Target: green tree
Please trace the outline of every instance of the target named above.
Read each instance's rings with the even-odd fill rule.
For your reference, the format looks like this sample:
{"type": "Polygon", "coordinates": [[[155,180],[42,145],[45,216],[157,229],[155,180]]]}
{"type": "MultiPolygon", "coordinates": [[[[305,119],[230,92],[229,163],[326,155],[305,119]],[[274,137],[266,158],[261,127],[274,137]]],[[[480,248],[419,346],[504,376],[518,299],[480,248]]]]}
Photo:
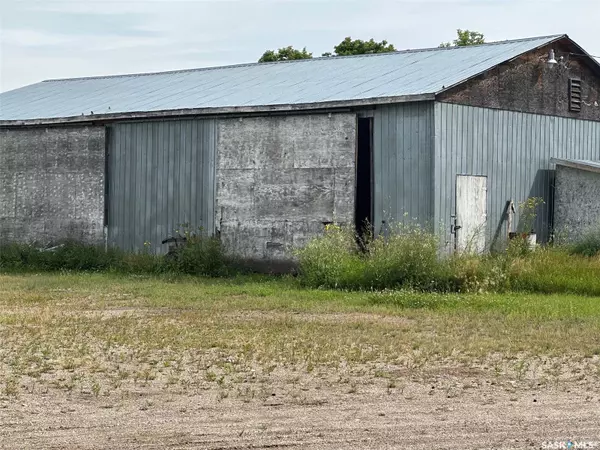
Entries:
{"type": "Polygon", "coordinates": [[[334,47],[334,53],[327,52],[321,56],[343,56],[367,54],[392,52],[396,51],[394,45],[389,43],[385,40],[378,42],[371,38],[369,41],[365,41],[358,39],[353,40],[351,37],[346,37],[342,42],[334,47]]]}
{"type": "Polygon", "coordinates": [[[258,62],[260,63],[267,62],[283,61],[292,60],[310,59],[313,57],[311,53],[307,51],[306,46],[301,50],[296,49],[291,46],[281,48],[276,51],[271,50],[267,50],[261,57],[258,62]]]}
{"type": "Polygon", "coordinates": [[[475,31],[457,29],[457,38],[453,41],[440,44],[440,47],[460,47],[467,46],[485,44],[485,38],[483,34],[475,31]]]}

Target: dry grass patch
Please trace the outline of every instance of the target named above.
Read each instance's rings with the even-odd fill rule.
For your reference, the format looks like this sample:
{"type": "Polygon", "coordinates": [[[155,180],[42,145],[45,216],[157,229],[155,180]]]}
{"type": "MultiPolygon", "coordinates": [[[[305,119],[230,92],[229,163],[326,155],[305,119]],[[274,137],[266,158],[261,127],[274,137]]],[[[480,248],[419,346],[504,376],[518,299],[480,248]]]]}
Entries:
{"type": "Polygon", "coordinates": [[[600,300],[590,297],[518,295],[441,295],[404,292],[354,293],[297,289],[292,281],[245,277],[231,280],[180,279],[176,282],[155,278],[82,275],[55,275],[0,276],[0,397],[13,398],[24,392],[37,393],[55,389],[108,401],[138,392],[167,391],[177,393],[215,392],[219,401],[231,395],[248,400],[267,399],[275,376],[302,399],[302,381],[306,378],[343,386],[349,394],[361,389],[361,382],[378,383],[386,389],[396,389],[406,379],[424,378],[448,371],[475,371],[486,376],[551,383],[577,376],[599,377],[600,300]]]}

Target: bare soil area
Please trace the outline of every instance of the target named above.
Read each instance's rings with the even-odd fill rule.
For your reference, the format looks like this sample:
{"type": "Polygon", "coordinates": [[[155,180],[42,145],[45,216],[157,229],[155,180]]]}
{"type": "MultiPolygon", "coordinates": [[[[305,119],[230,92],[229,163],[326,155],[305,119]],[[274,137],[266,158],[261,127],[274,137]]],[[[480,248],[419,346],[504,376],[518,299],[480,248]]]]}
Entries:
{"type": "Polygon", "coordinates": [[[432,375],[420,381],[398,379],[395,383],[368,376],[354,376],[340,382],[336,377],[298,375],[277,370],[270,383],[262,382],[258,393],[253,382],[242,383],[227,394],[217,387],[184,392],[180,389],[156,388],[153,383],[121,390],[108,396],[84,390],[67,395],[61,391],[45,388],[0,401],[0,447],[8,449],[200,448],[205,449],[296,448],[323,449],[357,448],[390,449],[528,449],[543,448],[544,442],[573,440],[584,441],[600,440],[600,390],[597,382],[563,381],[554,386],[534,384],[530,381],[505,381],[466,375],[432,375]]]}

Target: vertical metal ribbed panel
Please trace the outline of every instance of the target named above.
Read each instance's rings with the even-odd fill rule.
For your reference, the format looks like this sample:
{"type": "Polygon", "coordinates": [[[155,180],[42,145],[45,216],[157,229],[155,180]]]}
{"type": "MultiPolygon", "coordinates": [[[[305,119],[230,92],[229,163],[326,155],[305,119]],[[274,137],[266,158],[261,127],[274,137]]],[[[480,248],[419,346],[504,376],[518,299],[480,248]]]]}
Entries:
{"type": "Polygon", "coordinates": [[[201,227],[212,235],[214,227],[216,125],[214,120],[175,120],[165,121],[113,124],[108,129],[108,234],[109,244],[123,249],[136,251],[144,248],[144,243],[149,242],[156,253],[165,252],[167,248],[160,243],[183,224],[188,224],[194,228],[201,227]]]}
{"type": "Polygon", "coordinates": [[[433,102],[418,102],[379,107],[375,112],[374,118],[373,172],[374,178],[374,223],[376,232],[381,231],[382,221],[389,222],[417,223],[430,228],[433,214],[433,197],[432,193],[433,179],[433,126],[434,106],[433,102]]]}
{"type": "MultiPolygon", "coordinates": [[[[503,242],[506,237],[506,225],[504,213],[507,201],[513,200],[516,205],[530,197],[542,197],[546,203],[538,209],[536,228],[542,241],[547,241],[552,222],[554,167],[549,160],[553,158],[600,160],[600,123],[589,121],[441,103],[435,103],[435,151],[434,172],[435,210],[434,221],[446,240],[447,245],[451,245],[450,227],[451,217],[455,211],[455,188],[457,174],[488,176],[488,246],[503,242]]],[[[514,223],[516,228],[518,215],[514,223]]]]}

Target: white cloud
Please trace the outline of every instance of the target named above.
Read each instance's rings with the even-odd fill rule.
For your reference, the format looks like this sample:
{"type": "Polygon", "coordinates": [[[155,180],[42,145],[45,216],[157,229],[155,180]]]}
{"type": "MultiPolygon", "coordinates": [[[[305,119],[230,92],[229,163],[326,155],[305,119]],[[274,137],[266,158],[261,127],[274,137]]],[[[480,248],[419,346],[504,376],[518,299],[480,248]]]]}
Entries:
{"type": "Polygon", "coordinates": [[[6,30],[3,30],[1,34],[3,46],[55,46],[64,44],[73,41],[73,37],[63,36],[49,33],[45,33],[30,29],[10,29],[6,30]]]}

